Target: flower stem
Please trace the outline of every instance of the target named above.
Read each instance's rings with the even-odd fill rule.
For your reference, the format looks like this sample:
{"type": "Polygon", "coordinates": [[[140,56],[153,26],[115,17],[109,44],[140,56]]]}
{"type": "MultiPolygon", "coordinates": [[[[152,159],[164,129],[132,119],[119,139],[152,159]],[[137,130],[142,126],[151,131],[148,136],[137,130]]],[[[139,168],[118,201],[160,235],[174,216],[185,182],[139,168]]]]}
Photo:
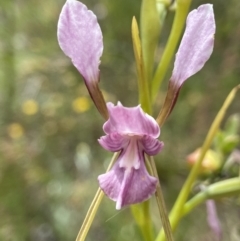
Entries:
{"type": "Polygon", "coordinates": [[[169,65],[178,43],[185,23],[186,17],[188,13],[189,7],[191,3],[191,0],[177,0],[177,6],[173,24],[170,35],[168,39],[168,41],[163,53],[162,58],[158,66],[153,79],[152,84],[152,91],[151,89],[152,97],[152,102],[154,102],[159,90],[159,88],[166,74],[169,65]]]}
{"type": "MultiPolygon", "coordinates": [[[[207,151],[209,149],[222,121],[225,115],[228,108],[232,102],[237,92],[240,88],[240,84],[234,88],[232,90],[227,97],[222,106],[220,110],[214,120],[210,128],[206,138],[201,149],[201,153],[197,161],[191,170],[191,171],[181,190],[179,195],[174,205],[170,214],[170,221],[172,229],[175,230],[175,229],[179,222],[182,216],[183,212],[183,208],[191,190],[191,188],[198,175],[202,162],[207,151]]],[[[157,241],[164,241],[165,239],[164,235],[163,230],[161,230],[156,240],[157,241]]]]}
{"type": "Polygon", "coordinates": [[[133,46],[136,63],[137,72],[138,76],[138,85],[139,101],[144,111],[148,113],[149,114],[151,114],[151,105],[149,89],[149,85],[147,80],[146,77],[143,59],[142,48],[140,39],[139,34],[139,30],[137,22],[135,17],[133,17],[132,22],[132,36],[133,46]]]}
{"type": "Polygon", "coordinates": [[[240,193],[240,178],[238,177],[234,177],[236,178],[232,178],[214,183],[204,189],[204,190],[197,194],[187,202],[185,203],[183,211],[183,216],[187,215],[190,212],[197,206],[209,199],[213,199],[219,197],[219,196],[223,197],[236,195],[240,193]]]}
{"type": "Polygon", "coordinates": [[[155,194],[158,207],[162,223],[163,228],[167,239],[167,241],[174,241],[174,240],[170,224],[168,217],[168,215],[164,199],[161,187],[160,182],[157,171],[156,166],[154,160],[152,156],[150,156],[149,159],[150,166],[151,168],[151,172],[154,174],[152,175],[158,179],[158,182],[156,192],[155,194]]]}
{"type": "Polygon", "coordinates": [[[131,211],[134,218],[141,231],[143,237],[145,241],[153,241],[154,239],[153,231],[153,227],[151,218],[149,210],[150,204],[149,200],[139,204],[131,205],[131,211]]]}
{"type": "MultiPolygon", "coordinates": [[[[84,241],[87,235],[93,221],[100,204],[104,196],[104,195],[103,191],[99,188],[98,188],[97,192],[89,208],[85,218],[79,232],[77,236],[76,241],[84,241]]],[[[117,158],[119,153],[114,153],[114,154],[108,167],[107,170],[108,171],[110,170],[117,158]]]]}
{"type": "MultiPolygon", "coordinates": [[[[149,86],[149,90],[151,91],[151,83],[153,76],[154,59],[155,51],[157,47],[160,34],[167,11],[166,4],[162,3],[158,3],[159,7],[157,8],[156,0],[142,0],[140,16],[140,28],[142,47],[142,58],[144,70],[145,78],[149,86]]],[[[150,95],[151,97],[151,92],[150,95]]]]}

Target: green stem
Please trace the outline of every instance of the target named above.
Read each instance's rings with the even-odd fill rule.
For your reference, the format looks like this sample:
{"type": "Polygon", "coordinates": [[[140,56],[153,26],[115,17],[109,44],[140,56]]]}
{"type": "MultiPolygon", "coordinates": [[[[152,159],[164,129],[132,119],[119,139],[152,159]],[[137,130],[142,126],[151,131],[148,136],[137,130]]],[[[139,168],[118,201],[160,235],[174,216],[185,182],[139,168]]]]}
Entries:
{"type": "MultiPolygon", "coordinates": [[[[206,138],[201,149],[201,153],[197,161],[193,167],[189,175],[182,188],[178,197],[170,214],[170,221],[172,229],[175,230],[176,227],[181,219],[184,205],[188,197],[191,190],[191,188],[198,175],[199,169],[201,166],[204,157],[207,151],[210,147],[214,138],[225,115],[226,111],[230,105],[234,98],[237,92],[240,88],[240,85],[238,85],[230,92],[217,115],[214,120],[210,128],[206,138]]],[[[157,241],[164,241],[165,239],[163,231],[161,230],[156,240],[157,241]]]]}
{"type": "Polygon", "coordinates": [[[235,177],[230,179],[224,180],[213,184],[207,187],[201,192],[196,195],[186,203],[185,203],[183,211],[183,216],[187,215],[190,211],[192,211],[195,207],[209,199],[213,199],[218,197],[221,196],[225,196],[223,197],[235,195],[240,193],[240,179],[239,177],[235,177]]]}
{"type": "Polygon", "coordinates": [[[199,193],[191,199],[186,203],[185,202],[184,209],[182,215],[183,216],[185,216],[186,215],[196,207],[208,199],[208,197],[207,192],[204,191],[199,193]]]}
{"type": "MultiPolygon", "coordinates": [[[[77,236],[76,241],[84,241],[87,235],[93,221],[98,209],[101,202],[104,196],[104,194],[100,188],[99,187],[91,204],[84,220],[79,232],[77,236]]],[[[119,153],[114,153],[114,154],[110,163],[107,169],[107,173],[110,170],[117,158],[119,153]]]]}
{"type": "Polygon", "coordinates": [[[169,65],[174,53],[180,37],[182,32],[182,30],[185,24],[186,17],[188,13],[190,4],[191,4],[191,0],[178,0],[176,4],[177,4],[177,6],[173,24],[169,38],[167,44],[165,48],[160,62],[155,73],[152,83],[152,91],[151,89],[152,97],[152,101],[154,102],[157,95],[162,82],[166,74],[169,65]]]}
{"type": "Polygon", "coordinates": [[[167,239],[167,241],[174,241],[170,223],[168,217],[168,215],[164,199],[161,187],[160,182],[157,171],[156,166],[154,160],[152,156],[150,156],[149,159],[150,159],[149,161],[151,169],[153,176],[157,178],[158,182],[155,195],[162,223],[163,228],[167,239]]]}
{"type": "Polygon", "coordinates": [[[133,46],[136,63],[137,72],[138,76],[138,84],[139,102],[146,113],[151,114],[152,110],[150,98],[149,87],[146,77],[144,65],[142,52],[142,48],[140,39],[139,34],[139,30],[137,22],[135,18],[135,16],[132,21],[132,36],[133,46]]]}
{"type": "Polygon", "coordinates": [[[151,83],[153,76],[154,57],[155,51],[157,47],[160,34],[167,10],[166,8],[166,4],[162,3],[158,3],[159,7],[157,11],[157,5],[156,0],[142,0],[140,18],[141,41],[142,43],[142,55],[143,59],[144,67],[145,78],[148,83],[149,86],[149,90],[151,90],[151,83]]]}
{"type": "MultiPolygon", "coordinates": [[[[144,111],[150,114],[152,111],[150,98],[149,91],[149,87],[144,70],[144,67],[142,51],[141,41],[140,41],[138,25],[136,20],[134,16],[132,23],[132,36],[133,46],[136,63],[138,78],[138,83],[139,101],[144,111]]],[[[134,218],[142,233],[145,240],[148,241],[152,241],[153,239],[153,228],[152,221],[150,216],[149,207],[149,201],[140,204],[134,205],[131,206],[131,210],[134,218]]]]}
{"type": "Polygon", "coordinates": [[[149,201],[145,201],[145,202],[139,204],[133,205],[131,207],[132,214],[140,230],[145,241],[150,241],[154,240],[153,228],[152,221],[150,214],[150,209],[149,211],[150,206],[150,202],[149,201]]]}

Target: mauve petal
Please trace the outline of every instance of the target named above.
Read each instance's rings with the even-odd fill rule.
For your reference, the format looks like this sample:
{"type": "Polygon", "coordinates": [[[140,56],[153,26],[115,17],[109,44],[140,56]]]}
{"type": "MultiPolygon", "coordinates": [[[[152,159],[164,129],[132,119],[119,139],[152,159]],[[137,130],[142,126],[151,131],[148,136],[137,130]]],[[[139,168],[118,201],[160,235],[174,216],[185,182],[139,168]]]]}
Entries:
{"type": "Polygon", "coordinates": [[[123,107],[119,101],[118,105],[115,106],[111,103],[107,103],[107,107],[109,112],[109,120],[104,124],[103,128],[105,133],[108,134],[117,132],[123,135],[148,135],[154,138],[157,138],[160,134],[160,129],[157,123],[154,118],[143,112],[142,108],[140,106],[128,108],[127,107],[123,107]]]}
{"type": "Polygon", "coordinates": [[[141,163],[137,169],[133,167],[129,169],[130,168],[121,167],[120,160],[118,160],[113,167],[108,173],[100,175],[98,178],[100,187],[103,191],[108,197],[116,202],[116,209],[120,209],[123,207],[133,204],[142,202],[150,198],[156,191],[157,179],[149,175],[144,164],[143,153],[140,153],[140,158],[138,161],[141,163]]]}
{"type": "Polygon", "coordinates": [[[102,54],[103,50],[103,46],[102,33],[96,17],[91,10],[90,12],[85,5],[75,0],[67,0],[61,11],[58,23],[58,41],[61,48],[66,55],[71,58],[73,64],[78,70],[83,77],[86,85],[88,89],[89,93],[93,100],[97,108],[104,118],[108,120],[108,113],[104,99],[100,90],[98,86],[99,78],[99,70],[100,58],[102,54]]]}
{"type": "Polygon", "coordinates": [[[165,144],[157,139],[155,139],[149,136],[144,136],[140,142],[142,146],[143,151],[147,154],[151,156],[158,154],[162,149],[164,145],[165,144]]]}
{"type": "Polygon", "coordinates": [[[100,138],[98,141],[103,148],[109,151],[113,152],[117,152],[121,150],[125,147],[126,147],[129,142],[129,139],[126,138],[117,133],[113,133],[108,135],[107,135],[100,138]]]}
{"type": "Polygon", "coordinates": [[[85,5],[75,0],[67,0],[62,10],[59,18],[58,27],[58,38],[59,44],[64,53],[69,57],[70,57],[74,65],[79,71],[84,78],[88,85],[92,82],[98,82],[99,78],[99,70],[98,68],[103,50],[102,32],[95,16],[92,11],[89,11],[85,5]]]}
{"type": "Polygon", "coordinates": [[[177,86],[181,86],[184,81],[188,78],[193,75],[201,69],[209,58],[212,53],[214,44],[215,24],[213,9],[212,4],[205,4],[196,9],[190,12],[187,18],[186,27],[181,43],[176,56],[173,73],[170,81],[177,82],[177,86]]]}
{"type": "Polygon", "coordinates": [[[215,22],[214,17],[213,8],[211,4],[204,4],[197,9],[190,12],[187,18],[186,30],[185,31],[178,51],[176,55],[173,72],[169,82],[167,94],[162,108],[156,120],[161,127],[165,121],[170,114],[174,107],[176,103],[180,89],[182,85],[186,79],[193,75],[201,69],[209,58],[213,50],[214,42],[215,26],[215,22]]]}

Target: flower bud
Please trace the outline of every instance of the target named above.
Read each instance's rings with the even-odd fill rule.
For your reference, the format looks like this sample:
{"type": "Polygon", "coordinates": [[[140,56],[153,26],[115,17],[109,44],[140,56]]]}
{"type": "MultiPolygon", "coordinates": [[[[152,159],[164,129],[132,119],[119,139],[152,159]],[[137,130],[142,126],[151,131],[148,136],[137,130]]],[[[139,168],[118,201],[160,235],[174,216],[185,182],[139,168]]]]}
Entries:
{"type": "MultiPolygon", "coordinates": [[[[205,175],[209,175],[214,172],[218,170],[220,168],[222,161],[218,154],[214,151],[210,149],[209,149],[206,154],[202,162],[200,170],[200,173],[205,175]]],[[[190,167],[192,167],[197,161],[201,153],[201,148],[198,148],[192,153],[187,156],[187,161],[190,167]]]]}

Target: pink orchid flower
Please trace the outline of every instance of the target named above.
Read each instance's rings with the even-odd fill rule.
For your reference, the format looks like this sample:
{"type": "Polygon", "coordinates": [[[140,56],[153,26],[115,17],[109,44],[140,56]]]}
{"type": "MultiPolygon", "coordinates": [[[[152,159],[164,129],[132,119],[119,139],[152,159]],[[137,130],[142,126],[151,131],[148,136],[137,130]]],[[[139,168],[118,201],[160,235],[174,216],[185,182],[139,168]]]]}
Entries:
{"type": "MultiPolygon", "coordinates": [[[[120,151],[120,153],[112,169],[107,173],[100,175],[98,179],[100,187],[109,198],[116,201],[116,209],[147,200],[156,191],[157,179],[149,175],[146,169],[145,162],[145,154],[152,156],[158,154],[163,147],[163,143],[158,140],[160,133],[160,129],[158,123],[150,116],[142,111],[140,106],[129,108],[123,107],[120,102],[115,106],[111,103],[106,104],[98,86],[99,80],[99,69],[100,59],[103,49],[102,34],[95,15],[87,9],[85,5],[75,0],[67,0],[63,8],[59,18],[58,29],[58,38],[59,44],[64,53],[71,59],[74,66],[78,69],[84,80],[91,97],[97,108],[104,118],[107,119],[103,127],[106,136],[101,137],[99,140],[100,145],[105,149],[112,152],[120,151]]],[[[185,80],[200,70],[211,55],[213,48],[213,38],[215,31],[215,24],[212,5],[206,4],[188,14],[187,25],[183,38],[176,56],[173,73],[169,83],[169,89],[160,116],[165,120],[173,108],[175,103],[180,89],[185,80]]]]}
{"type": "Polygon", "coordinates": [[[129,108],[123,107],[120,102],[116,107],[112,103],[108,103],[109,116],[109,120],[104,124],[103,129],[107,135],[100,138],[99,142],[104,149],[114,152],[120,151],[120,154],[114,166],[108,173],[100,175],[98,178],[99,182],[101,188],[108,197],[116,202],[116,209],[120,209],[127,205],[141,202],[151,197],[156,192],[157,179],[149,175],[146,169],[144,155],[145,153],[152,156],[158,154],[163,147],[163,143],[158,140],[160,133],[160,129],[154,118],[143,112],[140,106],[129,108]]]}

